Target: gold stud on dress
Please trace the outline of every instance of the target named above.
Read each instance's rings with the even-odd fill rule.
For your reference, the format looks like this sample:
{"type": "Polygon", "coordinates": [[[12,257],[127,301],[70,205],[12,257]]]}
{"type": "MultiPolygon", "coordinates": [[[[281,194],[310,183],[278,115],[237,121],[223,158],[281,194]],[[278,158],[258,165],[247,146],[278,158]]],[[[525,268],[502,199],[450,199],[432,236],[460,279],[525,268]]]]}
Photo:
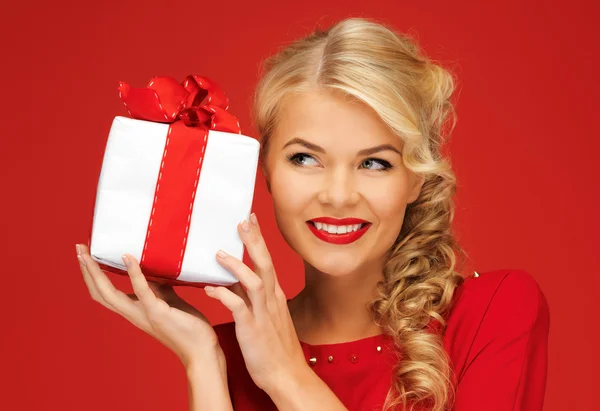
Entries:
{"type": "Polygon", "coordinates": [[[480,274],[475,271],[474,272],[473,277],[476,278],[480,277],[480,274]]]}
{"type": "Polygon", "coordinates": [[[331,363],[333,362],[333,356],[329,356],[328,358],[328,362],[331,363]]]}
{"type": "Polygon", "coordinates": [[[315,365],[317,361],[315,357],[313,357],[309,359],[309,362],[311,366],[314,366],[315,365]]]}
{"type": "Polygon", "coordinates": [[[381,346],[377,346],[377,348],[376,348],[378,353],[381,353],[382,351],[382,347],[381,346]]]}

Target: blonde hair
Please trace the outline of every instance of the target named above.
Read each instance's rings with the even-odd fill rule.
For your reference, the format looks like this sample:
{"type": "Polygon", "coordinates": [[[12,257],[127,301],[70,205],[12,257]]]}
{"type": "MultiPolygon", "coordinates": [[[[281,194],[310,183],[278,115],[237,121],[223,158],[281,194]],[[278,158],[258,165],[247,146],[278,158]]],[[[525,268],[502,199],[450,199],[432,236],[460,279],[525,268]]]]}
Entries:
{"type": "Polygon", "coordinates": [[[448,159],[442,156],[441,147],[455,126],[456,116],[450,99],[455,87],[452,74],[423,55],[416,43],[406,35],[392,30],[377,22],[361,18],[350,18],[341,21],[326,30],[317,29],[307,36],[290,44],[264,62],[265,72],[256,89],[254,104],[254,119],[262,140],[261,157],[263,162],[269,147],[269,138],[276,126],[283,103],[288,96],[315,88],[341,91],[347,96],[361,101],[375,110],[387,126],[404,141],[403,160],[407,168],[425,177],[423,187],[417,200],[407,206],[402,229],[390,250],[378,296],[368,304],[375,320],[385,334],[393,336],[395,345],[401,354],[394,369],[394,379],[384,405],[384,410],[393,409],[400,404],[404,406],[426,405],[436,411],[451,407],[454,396],[452,368],[443,344],[442,335],[455,290],[465,278],[457,272],[457,253],[463,252],[451,231],[454,209],[453,196],[456,190],[456,179],[448,159]],[[431,324],[439,324],[441,331],[434,328],[431,324]]]}

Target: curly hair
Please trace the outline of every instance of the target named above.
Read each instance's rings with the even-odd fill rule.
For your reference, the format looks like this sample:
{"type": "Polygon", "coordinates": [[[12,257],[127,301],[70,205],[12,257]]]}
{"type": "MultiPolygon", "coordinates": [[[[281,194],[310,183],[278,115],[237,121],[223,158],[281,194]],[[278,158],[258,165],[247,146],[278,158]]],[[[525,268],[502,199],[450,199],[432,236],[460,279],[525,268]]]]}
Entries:
{"type": "Polygon", "coordinates": [[[378,296],[367,304],[374,319],[385,334],[392,336],[399,355],[394,371],[394,379],[384,405],[384,410],[425,405],[435,411],[450,408],[454,397],[452,366],[443,345],[442,336],[455,291],[465,278],[458,271],[458,256],[464,254],[450,228],[454,215],[453,196],[456,190],[456,179],[449,160],[442,155],[442,149],[457,121],[451,98],[455,88],[455,82],[451,73],[424,55],[414,40],[373,20],[361,18],[348,18],[326,29],[316,29],[308,35],[287,45],[265,61],[263,74],[257,86],[254,98],[254,120],[261,137],[261,162],[265,158],[284,100],[293,93],[300,93],[316,87],[339,91],[370,106],[390,129],[404,142],[403,161],[408,169],[425,177],[418,199],[407,206],[402,228],[390,251],[384,270],[384,278],[378,285],[378,296]]]}

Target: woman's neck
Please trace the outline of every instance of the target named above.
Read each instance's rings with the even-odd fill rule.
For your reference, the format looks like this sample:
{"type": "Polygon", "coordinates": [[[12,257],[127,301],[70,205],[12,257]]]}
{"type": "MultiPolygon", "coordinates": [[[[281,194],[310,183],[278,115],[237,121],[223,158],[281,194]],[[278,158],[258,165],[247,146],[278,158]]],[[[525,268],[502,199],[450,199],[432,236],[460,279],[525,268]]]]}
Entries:
{"type": "Polygon", "coordinates": [[[383,279],[382,268],[370,266],[342,276],[333,276],[320,272],[305,262],[305,288],[288,303],[299,340],[309,344],[330,344],[356,340],[380,334],[381,330],[374,321],[371,313],[368,309],[367,303],[377,296],[377,283],[383,279]]]}

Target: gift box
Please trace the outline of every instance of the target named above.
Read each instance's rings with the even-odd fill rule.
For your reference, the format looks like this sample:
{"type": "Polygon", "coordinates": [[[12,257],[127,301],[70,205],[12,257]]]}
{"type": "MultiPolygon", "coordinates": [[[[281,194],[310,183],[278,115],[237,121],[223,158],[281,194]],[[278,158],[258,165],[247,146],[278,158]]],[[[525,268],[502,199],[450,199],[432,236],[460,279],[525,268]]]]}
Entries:
{"type": "Polygon", "coordinates": [[[229,103],[224,93],[209,78],[191,75],[180,83],[169,77],[154,77],[146,88],[134,88],[123,82],[119,82],[119,95],[132,118],[118,116],[113,119],[106,146],[97,188],[90,244],[90,254],[103,270],[127,276],[121,255],[128,253],[136,257],[146,278],[157,282],[175,285],[230,285],[238,281],[236,277],[217,263],[216,252],[221,249],[241,260],[245,249],[237,231],[238,223],[250,217],[258,160],[259,144],[256,139],[242,135],[238,120],[227,111],[229,103]]]}

